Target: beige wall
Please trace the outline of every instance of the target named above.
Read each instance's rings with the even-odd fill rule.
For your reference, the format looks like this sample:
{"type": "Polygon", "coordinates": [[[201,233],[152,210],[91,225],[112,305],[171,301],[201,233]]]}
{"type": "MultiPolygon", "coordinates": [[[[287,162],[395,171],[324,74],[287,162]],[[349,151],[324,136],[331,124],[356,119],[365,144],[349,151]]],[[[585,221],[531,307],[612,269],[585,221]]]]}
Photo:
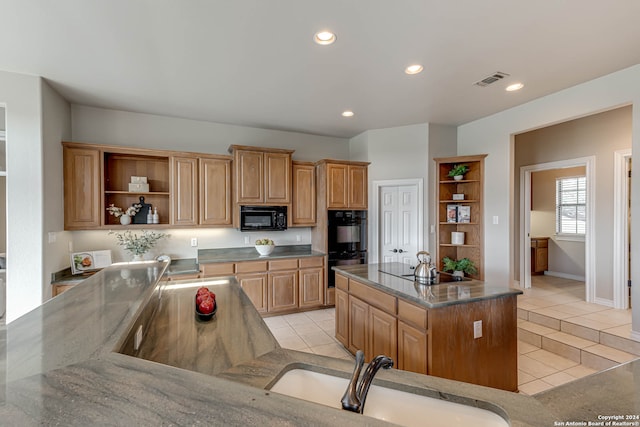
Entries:
{"type": "MultiPolygon", "coordinates": [[[[614,151],[631,148],[632,128],[632,110],[630,105],[597,114],[524,133],[515,136],[514,163],[514,197],[513,202],[515,233],[514,240],[515,260],[519,259],[520,199],[520,167],[591,156],[595,156],[595,201],[595,217],[591,219],[597,224],[594,238],[596,250],[595,256],[598,261],[595,280],[596,288],[596,297],[606,300],[613,300],[612,272],[613,234],[613,215],[614,151]]],[[[515,278],[519,277],[519,264],[515,263],[515,278]]]]}
{"type": "Polygon", "coordinates": [[[548,253],[549,257],[548,270],[551,274],[558,273],[584,278],[585,274],[585,241],[558,240],[555,235],[556,216],[556,178],[586,175],[586,167],[571,167],[573,168],[554,169],[535,172],[531,174],[532,199],[530,231],[532,237],[550,237],[548,253]]]}

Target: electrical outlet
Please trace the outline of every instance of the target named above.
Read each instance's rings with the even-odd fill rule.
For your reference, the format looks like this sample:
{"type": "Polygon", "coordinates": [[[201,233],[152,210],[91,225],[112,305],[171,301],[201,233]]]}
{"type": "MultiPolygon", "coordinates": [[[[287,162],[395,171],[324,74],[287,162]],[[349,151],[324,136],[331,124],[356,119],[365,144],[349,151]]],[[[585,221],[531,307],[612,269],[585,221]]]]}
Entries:
{"type": "Polygon", "coordinates": [[[302,240],[300,235],[296,235],[296,240],[297,242],[301,242],[301,240],[302,240]]]}
{"type": "Polygon", "coordinates": [[[494,225],[498,225],[499,223],[499,217],[497,216],[493,216],[493,223],[494,225]]]}
{"type": "Polygon", "coordinates": [[[192,237],[194,238],[191,238],[191,247],[197,247],[198,245],[198,239],[196,237],[192,237]]]}
{"type": "Polygon", "coordinates": [[[48,243],[55,243],[57,239],[57,235],[56,232],[48,232],[48,243]]]}
{"type": "Polygon", "coordinates": [[[71,241],[69,241],[68,244],[68,250],[69,252],[73,252],[74,250],[73,246],[73,242],[71,241]]]}
{"type": "Polygon", "coordinates": [[[474,335],[474,339],[481,338],[482,336],[482,320],[477,320],[479,321],[474,321],[473,326],[474,335]]]}
{"type": "Polygon", "coordinates": [[[250,244],[250,238],[247,236],[245,236],[244,239],[244,244],[250,244]]]}
{"type": "Polygon", "coordinates": [[[134,351],[136,351],[140,348],[143,337],[143,329],[142,325],[139,325],[134,337],[134,351]]]}

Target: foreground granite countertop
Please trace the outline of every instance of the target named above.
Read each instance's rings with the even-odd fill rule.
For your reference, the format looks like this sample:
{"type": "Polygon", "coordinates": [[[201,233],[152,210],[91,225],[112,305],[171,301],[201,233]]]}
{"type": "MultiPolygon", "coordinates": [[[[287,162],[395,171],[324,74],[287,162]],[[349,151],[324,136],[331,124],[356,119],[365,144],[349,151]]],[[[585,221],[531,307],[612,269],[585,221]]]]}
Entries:
{"type": "Polygon", "coordinates": [[[273,252],[268,256],[260,256],[254,247],[223,248],[217,249],[204,249],[198,250],[198,263],[202,264],[207,263],[234,262],[260,260],[266,260],[286,258],[294,258],[318,256],[324,256],[324,253],[312,250],[310,245],[292,245],[276,246],[273,252]]]}
{"type": "Polygon", "coordinates": [[[505,296],[522,294],[521,290],[502,285],[497,285],[475,280],[452,281],[451,276],[446,273],[439,273],[441,277],[441,284],[423,285],[415,282],[407,265],[399,263],[384,263],[382,264],[363,264],[333,267],[336,272],[360,281],[391,294],[430,308],[434,308],[477,301],[505,296]]]}
{"type": "MultiPolygon", "coordinates": [[[[213,375],[209,375],[121,354],[117,352],[125,343],[134,323],[147,307],[162,303],[165,282],[160,281],[166,267],[164,262],[114,264],[77,286],[11,323],[0,338],[0,423],[6,425],[198,425],[388,425],[384,422],[265,391],[285,370],[300,367],[349,377],[353,367],[349,361],[282,349],[277,344],[243,292],[230,291],[224,298],[232,298],[218,309],[244,307],[243,319],[217,331],[231,337],[242,327],[253,329],[260,344],[254,346],[252,357],[237,361],[230,357],[229,367],[213,375]]],[[[551,426],[558,420],[566,421],[562,413],[549,412],[537,399],[513,393],[391,369],[380,373],[375,383],[446,399],[462,400],[504,411],[512,426],[551,426]]],[[[234,278],[198,279],[208,286],[225,286],[234,283],[234,278]]],[[[192,280],[172,283],[178,290],[181,284],[193,288],[192,280]]],[[[220,345],[233,346],[234,340],[230,339],[220,345]]],[[[599,413],[607,413],[605,405],[599,413]]]]}

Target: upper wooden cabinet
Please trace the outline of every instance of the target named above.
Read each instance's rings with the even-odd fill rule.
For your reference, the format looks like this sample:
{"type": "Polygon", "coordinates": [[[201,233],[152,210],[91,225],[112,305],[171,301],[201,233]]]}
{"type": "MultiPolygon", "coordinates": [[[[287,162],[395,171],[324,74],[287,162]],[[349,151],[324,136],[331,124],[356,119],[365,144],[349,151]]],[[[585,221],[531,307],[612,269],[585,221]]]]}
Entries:
{"type": "Polygon", "coordinates": [[[66,230],[93,228],[100,227],[102,213],[101,206],[100,153],[98,149],[81,147],[63,146],[64,168],[64,203],[65,207],[64,218],[64,226],[66,230]]]}
{"type": "Polygon", "coordinates": [[[170,151],[125,147],[63,142],[64,164],[65,230],[102,228],[107,229],[131,227],[121,225],[119,219],[107,213],[106,208],[112,204],[123,209],[140,202],[140,197],[144,197],[144,202],[157,208],[160,220],[158,224],[135,224],[136,228],[155,227],[211,225],[231,225],[231,157],[193,153],[179,153],[170,151]],[[149,185],[148,191],[128,191],[132,176],[145,176],[149,185]]]}
{"type": "Polygon", "coordinates": [[[364,162],[353,162],[329,160],[323,160],[317,163],[317,172],[319,191],[319,198],[322,197],[327,209],[343,209],[364,210],[368,209],[368,177],[367,168],[370,163],[364,162]]]}
{"type": "Polygon", "coordinates": [[[484,159],[487,155],[477,155],[434,159],[436,163],[437,183],[437,212],[438,222],[436,242],[436,264],[440,271],[443,267],[443,258],[448,257],[455,260],[467,258],[474,262],[477,272],[472,278],[484,281],[483,230],[484,226],[483,215],[483,201],[484,159]],[[455,165],[464,165],[468,166],[468,171],[459,181],[448,175],[451,170],[455,165]],[[462,241],[453,241],[452,232],[463,233],[462,241]]]}
{"type": "Polygon", "coordinates": [[[288,150],[233,145],[228,148],[233,155],[235,174],[235,202],[241,204],[287,205],[291,203],[291,168],[292,164],[291,157],[293,150],[288,150]]]}
{"type": "Polygon", "coordinates": [[[232,224],[231,181],[231,159],[226,157],[208,158],[199,158],[200,180],[200,184],[199,188],[200,194],[200,224],[205,225],[214,225],[219,226],[232,224]]]}
{"type": "Polygon", "coordinates": [[[316,194],[315,165],[310,162],[300,162],[292,161],[293,186],[291,220],[291,226],[312,226],[316,225],[316,194]]]}

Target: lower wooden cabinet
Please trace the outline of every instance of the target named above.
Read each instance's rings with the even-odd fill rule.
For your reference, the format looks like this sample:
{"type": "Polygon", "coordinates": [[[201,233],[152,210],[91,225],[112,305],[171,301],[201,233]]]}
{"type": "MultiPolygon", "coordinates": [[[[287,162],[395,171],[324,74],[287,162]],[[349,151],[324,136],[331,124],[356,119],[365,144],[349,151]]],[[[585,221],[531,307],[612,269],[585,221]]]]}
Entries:
{"type": "Polygon", "coordinates": [[[267,294],[268,296],[268,276],[265,272],[260,274],[240,274],[236,276],[240,286],[248,296],[259,313],[266,313],[268,309],[267,294]]]}
{"type": "Polygon", "coordinates": [[[359,350],[365,351],[365,360],[368,361],[367,352],[367,333],[369,326],[369,319],[368,304],[350,295],[348,300],[349,314],[349,330],[348,334],[349,338],[348,343],[348,347],[351,352],[355,354],[359,350]]]}
{"type": "Polygon", "coordinates": [[[397,320],[394,316],[369,305],[368,334],[368,347],[365,353],[367,360],[371,360],[378,355],[385,355],[391,358],[395,361],[397,358],[397,320]]]}
{"type": "Polygon", "coordinates": [[[348,308],[349,301],[349,297],[347,293],[340,289],[336,288],[335,291],[335,335],[337,340],[346,347],[349,347],[349,306],[348,308]]]}
{"type": "Polygon", "coordinates": [[[272,313],[291,310],[298,307],[298,271],[288,271],[280,272],[269,273],[268,304],[268,312],[272,313]]]}
{"type": "Polygon", "coordinates": [[[209,277],[235,275],[240,285],[251,300],[260,314],[294,312],[298,310],[324,306],[325,285],[324,274],[324,257],[318,257],[284,258],[271,260],[201,264],[202,277],[209,277]]]}
{"type": "Polygon", "coordinates": [[[402,321],[398,321],[398,335],[397,339],[398,351],[397,368],[403,370],[424,374],[428,374],[427,365],[427,336],[426,331],[413,327],[402,321]]]}

